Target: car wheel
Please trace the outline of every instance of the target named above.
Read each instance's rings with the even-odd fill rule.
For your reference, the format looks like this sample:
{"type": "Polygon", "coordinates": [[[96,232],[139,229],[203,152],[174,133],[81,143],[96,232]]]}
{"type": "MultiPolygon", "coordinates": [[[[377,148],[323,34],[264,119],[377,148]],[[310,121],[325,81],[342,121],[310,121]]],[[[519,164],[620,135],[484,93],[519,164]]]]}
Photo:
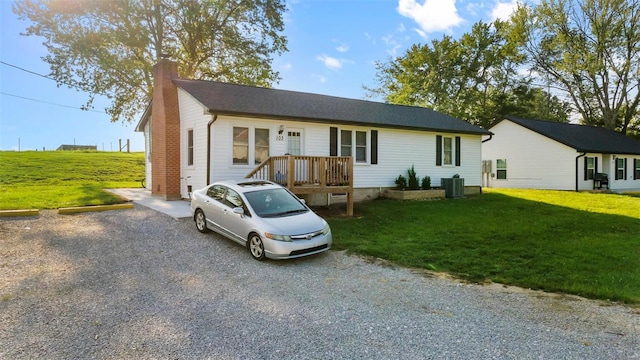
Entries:
{"type": "Polygon", "coordinates": [[[195,213],[195,221],[196,227],[199,232],[204,233],[209,232],[209,230],[206,224],[206,218],[204,213],[202,210],[198,209],[195,213]]]}
{"type": "Polygon", "coordinates": [[[265,260],[265,253],[263,241],[259,235],[255,233],[250,234],[247,246],[253,258],[257,260],[265,260]]]}

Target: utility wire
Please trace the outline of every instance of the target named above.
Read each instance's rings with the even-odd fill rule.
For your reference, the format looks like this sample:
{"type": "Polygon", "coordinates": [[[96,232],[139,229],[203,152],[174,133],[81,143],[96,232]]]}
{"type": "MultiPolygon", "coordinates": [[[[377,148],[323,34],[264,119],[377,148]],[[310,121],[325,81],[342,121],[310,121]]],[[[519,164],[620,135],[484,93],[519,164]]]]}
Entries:
{"type": "MultiPolygon", "coordinates": [[[[23,99],[31,101],[37,102],[63,107],[85,111],[93,112],[97,113],[106,114],[106,112],[102,111],[95,110],[66,105],[55,103],[45,101],[36,99],[3,92],[0,92],[0,94],[4,95],[23,99]]],[[[0,64],[2,64],[40,77],[57,82],[57,80],[48,76],[20,67],[16,65],[10,64],[0,60],[0,64]]],[[[77,87],[64,82],[62,83],[70,87],[77,88],[77,87]]]]}
{"type": "MultiPolygon", "coordinates": [[[[54,81],[57,83],[61,83],[68,86],[68,87],[77,89],[82,91],[86,91],[85,90],[75,85],[64,82],[59,81],[51,77],[20,67],[16,65],[10,64],[0,60],[0,64],[2,64],[34,75],[50,80],[54,81]]],[[[106,96],[106,94],[96,92],[96,94],[106,96]]]]}
{"type": "Polygon", "coordinates": [[[52,105],[63,107],[80,110],[85,111],[93,112],[97,113],[106,114],[106,112],[96,110],[88,109],[81,108],[72,106],[55,103],[45,101],[16,95],[3,92],[0,91],[0,94],[4,95],[23,99],[47,104],[52,105]]]}

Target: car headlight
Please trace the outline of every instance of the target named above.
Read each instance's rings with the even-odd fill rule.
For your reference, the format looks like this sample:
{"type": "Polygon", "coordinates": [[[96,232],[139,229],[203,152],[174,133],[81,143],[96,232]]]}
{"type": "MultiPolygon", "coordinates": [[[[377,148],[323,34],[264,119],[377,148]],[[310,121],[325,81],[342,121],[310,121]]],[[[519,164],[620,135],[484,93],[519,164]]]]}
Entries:
{"type": "Polygon", "coordinates": [[[323,235],[327,235],[330,231],[330,227],[328,223],[327,223],[322,231],[323,235]]]}
{"type": "Polygon", "coordinates": [[[292,240],[290,236],[286,235],[279,235],[266,232],[265,231],[265,236],[270,239],[278,241],[291,242],[292,240]]]}

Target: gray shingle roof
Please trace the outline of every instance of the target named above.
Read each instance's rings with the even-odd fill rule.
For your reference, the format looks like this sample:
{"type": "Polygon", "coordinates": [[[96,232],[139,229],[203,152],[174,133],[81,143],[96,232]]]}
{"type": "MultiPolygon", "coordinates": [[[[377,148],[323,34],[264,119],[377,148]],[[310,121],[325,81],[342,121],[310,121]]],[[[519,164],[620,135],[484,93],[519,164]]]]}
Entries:
{"type": "Polygon", "coordinates": [[[254,117],[292,119],[303,121],[338,124],[364,125],[373,126],[471,134],[490,134],[490,132],[477,126],[427,108],[389,104],[307,93],[199,80],[174,79],[173,82],[205,106],[210,113],[254,117]]]}
{"type": "Polygon", "coordinates": [[[508,116],[506,119],[542,135],[552,139],[575,149],[579,152],[584,152],[610,154],[627,154],[640,155],[640,142],[622,134],[614,131],[603,128],[573,124],[562,123],[530,119],[525,119],[508,116]]]}

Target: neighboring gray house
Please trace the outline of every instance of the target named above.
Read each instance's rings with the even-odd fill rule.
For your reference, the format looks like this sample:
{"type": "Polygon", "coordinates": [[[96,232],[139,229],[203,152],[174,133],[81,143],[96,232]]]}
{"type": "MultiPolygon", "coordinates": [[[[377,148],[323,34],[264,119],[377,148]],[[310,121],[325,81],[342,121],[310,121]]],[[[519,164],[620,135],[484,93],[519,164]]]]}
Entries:
{"type": "Polygon", "coordinates": [[[512,117],[507,117],[492,126],[489,130],[494,133],[493,137],[482,144],[482,158],[485,163],[483,180],[484,186],[502,188],[522,188],[572,190],[591,190],[595,188],[609,188],[614,191],[636,190],[640,188],[640,142],[620,133],[603,128],[512,117]],[[605,175],[609,186],[600,180],[605,175]]]}
{"type": "Polygon", "coordinates": [[[309,186],[329,186],[331,181],[324,179],[331,171],[352,188],[355,199],[376,198],[382,189],[394,186],[394,179],[413,165],[419,176],[431,176],[433,186],[440,186],[440,179],[458,174],[465,179],[466,193],[481,192],[481,136],[492,134],[487,130],[426,108],[404,106],[329,96],[208,81],[180,79],[177,75],[177,63],[162,59],[154,68],[154,89],[152,102],[135,129],[144,133],[147,158],[147,186],[154,194],[168,199],[187,198],[190,190],[202,187],[216,180],[246,177],[258,167],[269,167],[270,178],[279,180],[278,175],[286,176],[286,163],[273,161],[287,161],[285,155],[296,156],[288,164],[296,167],[292,182],[309,186]],[[350,169],[330,170],[324,164],[343,166],[348,158],[350,169]],[[352,171],[352,179],[348,179],[347,171],[352,171]],[[318,163],[316,157],[328,158],[318,163]]]}

